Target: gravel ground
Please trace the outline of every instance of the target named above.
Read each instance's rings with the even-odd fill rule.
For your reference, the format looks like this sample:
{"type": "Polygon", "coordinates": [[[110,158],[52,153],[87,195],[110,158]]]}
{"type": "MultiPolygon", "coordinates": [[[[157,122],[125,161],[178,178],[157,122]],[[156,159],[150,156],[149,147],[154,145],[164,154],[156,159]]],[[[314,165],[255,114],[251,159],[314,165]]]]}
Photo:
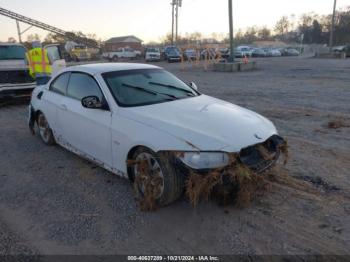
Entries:
{"type": "Polygon", "coordinates": [[[213,202],[202,203],[195,209],[183,198],[171,205],[151,213],[140,212],[133,198],[133,192],[130,183],[57,146],[47,148],[37,136],[32,136],[28,130],[26,121],[27,105],[13,105],[0,108],[0,254],[158,254],[285,254],[350,254],[350,127],[331,129],[327,127],[329,121],[340,120],[350,126],[350,60],[286,58],[258,59],[259,71],[232,74],[210,72],[188,65],[184,68],[177,64],[157,63],[188,82],[195,81],[203,93],[235,103],[261,113],[273,121],[282,135],[288,139],[290,145],[291,159],[283,171],[309,185],[310,189],[306,190],[286,185],[275,185],[269,193],[246,209],[238,209],[232,206],[222,208],[213,202]]]}

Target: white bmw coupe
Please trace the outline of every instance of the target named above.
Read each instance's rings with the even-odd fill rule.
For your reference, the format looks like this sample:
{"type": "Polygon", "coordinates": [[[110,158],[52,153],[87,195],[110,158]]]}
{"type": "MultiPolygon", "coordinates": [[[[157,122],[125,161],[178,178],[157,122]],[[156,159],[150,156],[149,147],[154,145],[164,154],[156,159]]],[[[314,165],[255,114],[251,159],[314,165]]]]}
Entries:
{"type": "Polygon", "coordinates": [[[279,158],[279,146],[284,140],[278,135],[275,127],[269,120],[258,114],[238,106],[200,93],[194,83],[187,84],[163,69],[152,65],[120,63],[108,63],[106,64],[93,64],[68,67],[52,78],[48,84],[36,87],[32,95],[29,111],[29,126],[32,131],[38,130],[44,143],[50,145],[56,143],[73,152],[98,164],[109,171],[132,180],[137,178],[139,169],[128,166],[127,161],[147,160],[153,170],[158,170],[162,179],[158,200],[161,205],[170,204],[183,193],[186,171],[210,171],[229,165],[229,154],[236,153],[239,157],[240,161],[256,172],[260,172],[270,167],[279,158]],[[166,159],[157,157],[158,152],[177,152],[175,161],[170,162],[166,159]],[[265,160],[256,148],[261,145],[274,156],[265,160]]]}

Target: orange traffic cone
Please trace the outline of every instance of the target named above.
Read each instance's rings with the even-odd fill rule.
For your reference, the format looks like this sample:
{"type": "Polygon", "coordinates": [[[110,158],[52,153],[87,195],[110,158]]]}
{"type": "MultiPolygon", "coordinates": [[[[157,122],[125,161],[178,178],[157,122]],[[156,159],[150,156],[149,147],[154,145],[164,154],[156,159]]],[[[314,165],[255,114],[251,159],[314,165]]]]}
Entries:
{"type": "Polygon", "coordinates": [[[243,59],[243,63],[246,64],[249,62],[249,61],[246,55],[245,55],[243,59]]]}

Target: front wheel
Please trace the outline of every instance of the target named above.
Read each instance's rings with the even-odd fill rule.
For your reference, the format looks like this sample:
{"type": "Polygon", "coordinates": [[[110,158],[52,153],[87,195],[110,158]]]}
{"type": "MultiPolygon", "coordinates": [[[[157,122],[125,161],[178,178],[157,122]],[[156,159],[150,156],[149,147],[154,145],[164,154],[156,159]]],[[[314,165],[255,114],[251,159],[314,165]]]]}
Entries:
{"type": "Polygon", "coordinates": [[[53,145],[55,144],[55,140],[51,129],[45,117],[42,113],[39,113],[38,117],[37,118],[37,123],[39,131],[40,136],[43,142],[48,145],[53,145]]]}
{"type": "Polygon", "coordinates": [[[163,154],[159,153],[157,154],[148,148],[140,147],[134,153],[131,161],[135,164],[129,168],[130,177],[134,182],[134,186],[140,198],[141,202],[153,201],[155,203],[146,203],[149,205],[156,204],[154,205],[164,206],[173,202],[181,196],[184,188],[184,179],[182,175],[177,173],[173,165],[173,160],[171,155],[163,154]]]}

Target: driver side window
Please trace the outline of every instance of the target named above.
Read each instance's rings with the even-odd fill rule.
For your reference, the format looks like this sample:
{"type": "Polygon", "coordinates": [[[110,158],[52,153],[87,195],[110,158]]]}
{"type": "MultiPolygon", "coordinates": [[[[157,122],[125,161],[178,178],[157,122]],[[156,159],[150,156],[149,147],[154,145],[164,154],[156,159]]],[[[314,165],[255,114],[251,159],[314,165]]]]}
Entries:
{"type": "Polygon", "coordinates": [[[89,96],[96,96],[101,100],[99,101],[103,101],[103,95],[97,83],[92,76],[82,73],[71,73],[67,91],[67,96],[76,99],[80,101],[83,98],[89,96]]]}

